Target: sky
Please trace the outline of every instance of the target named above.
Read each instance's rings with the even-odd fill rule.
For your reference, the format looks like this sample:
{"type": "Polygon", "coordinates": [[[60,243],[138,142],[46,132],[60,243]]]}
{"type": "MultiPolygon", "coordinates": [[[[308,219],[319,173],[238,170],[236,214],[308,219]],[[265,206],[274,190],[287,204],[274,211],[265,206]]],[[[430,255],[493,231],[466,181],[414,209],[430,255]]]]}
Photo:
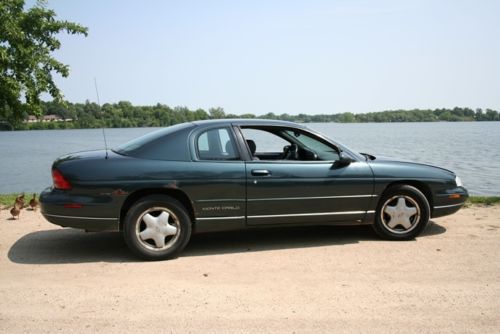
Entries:
{"type": "Polygon", "coordinates": [[[221,107],[228,113],[261,115],[268,113],[311,114],[352,112],[356,113],[398,109],[472,107],[500,109],[500,1],[478,0],[473,1],[349,0],[271,1],[259,0],[237,1],[208,1],[48,0],[48,7],[55,10],[59,18],[79,23],[89,28],[88,37],[61,35],[62,47],[55,54],[56,58],[70,66],[70,77],[56,80],[67,100],[72,102],[97,101],[93,78],[97,79],[101,104],[125,100],[137,105],[165,104],[171,106],[186,106],[191,109],[221,107]]]}

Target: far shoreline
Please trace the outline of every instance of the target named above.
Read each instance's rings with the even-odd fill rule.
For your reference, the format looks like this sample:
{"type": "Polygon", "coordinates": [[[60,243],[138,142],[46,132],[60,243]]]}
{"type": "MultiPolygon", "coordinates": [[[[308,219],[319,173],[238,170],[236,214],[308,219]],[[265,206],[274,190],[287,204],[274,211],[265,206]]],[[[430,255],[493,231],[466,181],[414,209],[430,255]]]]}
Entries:
{"type": "Polygon", "coordinates": [[[186,122],[213,119],[253,119],[257,118],[287,121],[299,123],[337,123],[341,124],[360,123],[386,123],[447,122],[483,122],[500,121],[500,114],[496,109],[461,107],[425,109],[399,109],[359,113],[349,112],[340,112],[322,113],[317,110],[310,110],[311,114],[301,113],[292,115],[284,110],[257,115],[253,113],[245,113],[241,114],[227,113],[223,108],[219,107],[204,109],[190,109],[184,106],[171,107],[167,105],[158,103],[154,105],[134,105],[127,101],[121,101],[117,103],[106,103],[102,105],[88,101],[84,103],[73,103],[66,100],[64,103],[50,102],[42,102],[41,112],[35,115],[29,114],[20,119],[0,118],[0,130],[32,130],[111,128],[163,127],[186,122]]]}
{"type": "MultiPolygon", "coordinates": [[[[490,120],[486,121],[466,120],[450,121],[440,120],[435,120],[433,121],[381,121],[379,122],[375,121],[357,122],[359,121],[351,122],[327,121],[316,121],[306,122],[294,121],[295,123],[302,124],[340,124],[344,125],[361,124],[401,124],[444,123],[498,123],[500,120],[490,120]]],[[[70,130],[76,130],[115,129],[147,128],[162,128],[174,125],[179,123],[175,123],[167,125],[154,125],[132,126],[125,126],[116,127],[108,126],[100,127],[102,126],[88,127],[76,127],[68,126],[66,122],[64,127],[59,127],[33,128],[35,127],[5,129],[0,127],[0,132],[12,132],[35,131],[47,131],[70,130]]],[[[266,118],[255,117],[255,119],[264,119],[266,118]]]]}

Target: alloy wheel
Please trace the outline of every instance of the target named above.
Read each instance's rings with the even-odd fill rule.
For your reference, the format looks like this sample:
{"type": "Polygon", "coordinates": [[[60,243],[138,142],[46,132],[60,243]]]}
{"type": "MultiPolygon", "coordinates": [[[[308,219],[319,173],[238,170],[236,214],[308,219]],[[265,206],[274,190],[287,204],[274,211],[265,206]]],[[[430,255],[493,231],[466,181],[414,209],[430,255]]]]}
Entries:
{"type": "Polygon", "coordinates": [[[390,198],[384,203],[380,212],[380,220],[385,228],[391,232],[397,234],[404,234],[413,230],[418,224],[421,215],[420,208],[416,200],[409,196],[403,195],[398,195],[390,198]]]}
{"type": "Polygon", "coordinates": [[[142,213],[136,221],[136,235],[137,239],[142,246],[153,251],[162,251],[167,249],[174,245],[180,234],[180,225],[179,220],[175,214],[170,210],[164,207],[152,207],[142,213]]]}

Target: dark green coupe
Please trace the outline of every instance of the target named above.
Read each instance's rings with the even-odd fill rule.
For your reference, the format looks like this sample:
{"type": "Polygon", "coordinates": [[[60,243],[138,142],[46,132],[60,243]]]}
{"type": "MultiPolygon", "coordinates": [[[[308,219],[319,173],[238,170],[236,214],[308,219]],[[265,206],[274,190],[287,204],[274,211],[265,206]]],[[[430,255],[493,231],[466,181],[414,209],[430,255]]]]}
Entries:
{"type": "Polygon", "coordinates": [[[186,246],[192,233],[273,226],[298,225],[371,224],[378,235],[385,239],[401,240],[414,238],[424,229],[430,218],[454,213],[462,207],[468,195],[460,180],[453,172],[429,165],[380,159],[368,154],[359,154],[299,124],[266,120],[213,120],[180,124],[151,133],[111,150],[83,152],[66,155],[55,161],[52,167],[53,185],[42,193],[40,199],[43,215],[49,221],[60,226],[77,228],[89,231],[122,231],[126,242],[133,252],[143,258],[153,260],[173,258],[186,246]]]}

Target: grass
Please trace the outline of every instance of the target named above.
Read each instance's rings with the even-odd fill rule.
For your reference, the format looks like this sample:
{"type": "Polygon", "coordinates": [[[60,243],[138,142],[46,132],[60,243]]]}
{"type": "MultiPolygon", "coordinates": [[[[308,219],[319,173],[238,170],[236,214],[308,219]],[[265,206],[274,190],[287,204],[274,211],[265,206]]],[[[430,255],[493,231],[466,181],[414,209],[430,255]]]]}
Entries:
{"type": "MultiPolygon", "coordinates": [[[[500,196],[471,196],[468,200],[466,206],[474,205],[500,205],[500,196]]],[[[17,194],[0,194],[0,207],[5,206],[11,207],[15,201],[17,194]]],[[[31,198],[32,194],[25,194],[25,202],[28,203],[31,198]]]]}
{"type": "MultiPolygon", "coordinates": [[[[0,194],[0,205],[3,206],[9,206],[9,207],[13,206],[13,205],[18,194],[0,194]]],[[[26,194],[25,196],[25,202],[26,200],[26,194]]]]}
{"type": "MultiPolygon", "coordinates": [[[[20,193],[17,193],[13,194],[0,194],[0,209],[11,208],[15,202],[16,198],[19,194],[20,193]]],[[[32,199],[33,193],[25,193],[25,197],[24,200],[26,206],[30,201],[32,199]]],[[[37,192],[37,200],[39,194],[37,192]]]]}
{"type": "Polygon", "coordinates": [[[499,205],[500,203],[500,197],[498,196],[472,196],[468,199],[468,203],[473,204],[492,205],[499,205]]]}

